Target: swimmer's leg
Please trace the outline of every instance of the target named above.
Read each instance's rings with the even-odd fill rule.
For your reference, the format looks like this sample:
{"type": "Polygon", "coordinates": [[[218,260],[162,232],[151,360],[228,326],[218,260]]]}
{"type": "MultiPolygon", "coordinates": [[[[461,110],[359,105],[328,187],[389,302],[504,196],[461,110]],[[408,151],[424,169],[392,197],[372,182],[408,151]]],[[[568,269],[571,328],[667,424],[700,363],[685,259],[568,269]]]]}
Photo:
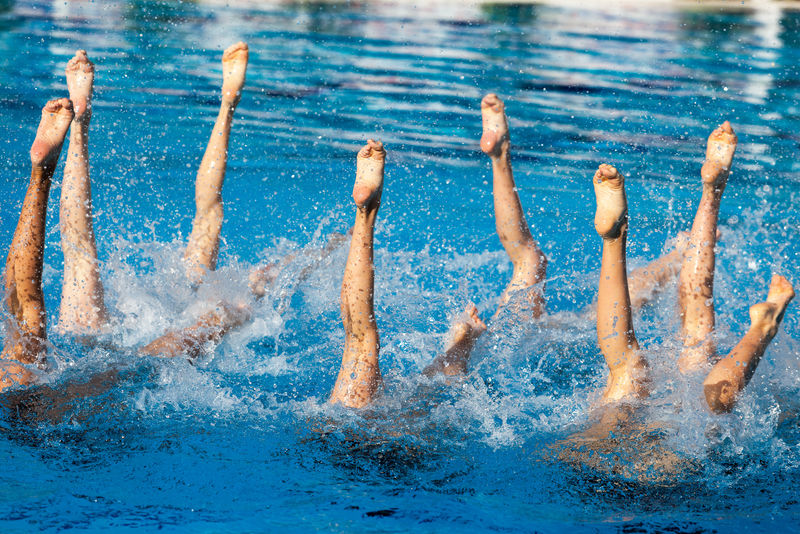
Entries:
{"type": "Polygon", "coordinates": [[[75,112],[71,127],[60,202],[60,217],[61,245],[64,256],[64,277],[58,327],[65,331],[80,334],[96,333],[107,323],[107,314],[104,302],[103,287],[100,278],[93,227],[91,191],[89,174],[88,131],[91,115],[91,103],[94,73],[94,66],[87,57],[85,51],[81,50],[68,62],[66,69],[67,84],[75,112]]]}
{"type": "Polygon", "coordinates": [[[631,306],[633,310],[639,309],[657,295],[660,290],[677,276],[680,270],[685,250],[688,243],[688,232],[681,232],[675,240],[675,247],[669,252],[644,266],[629,272],[628,280],[631,302],[631,306]]]}
{"type": "Polygon", "coordinates": [[[730,123],[726,121],[711,134],[708,140],[706,159],[701,171],[703,191],[691,232],[680,275],[678,294],[684,349],[679,361],[681,372],[688,372],[704,365],[716,351],[710,335],[715,326],[715,314],[713,300],[713,287],[717,225],[721,198],[728,178],[737,140],[730,123]]]}
{"type": "MultiPolygon", "coordinates": [[[[257,298],[262,298],[266,293],[268,288],[275,282],[281,271],[297,257],[297,254],[292,253],[276,261],[261,265],[250,271],[248,278],[250,291],[257,298]]],[[[305,253],[310,255],[316,252],[316,257],[314,262],[306,266],[297,273],[295,279],[298,283],[306,280],[314,271],[318,264],[326,258],[335,250],[345,242],[348,235],[352,235],[352,229],[346,234],[332,232],[328,237],[328,241],[322,249],[317,251],[309,251],[305,253]]]]}
{"type": "Polygon", "coordinates": [[[486,329],[486,326],[479,316],[475,304],[469,304],[462,315],[451,329],[451,340],[445,352],[437,356],[431,364],[422,371],[427,376],[434,376],[440,373],[447,376],[466,374],[470,355],[475,342],[486,329]]]}
{"type": "Polygon", "coordinates": [[[787,279],[779,275],[773,275],[766,301],[755,305],[750,308],[751,327],[741,340],[726,357],[719,360],[713,367],[704,382],[704,391],[707,402],[711,410],[717,413],[728,412],[733,408],[738,393],[745,387],[752,376],[766,348],[776,334],[787,306],[795,295],[792,285],[787,279]]]}
{"type": "Polygon", "coordinates": [[[169,358],[184,356],[191,360],[195,359],[200,356],[208,343],[218,343],[224,335],[248,321],[251,314],[250,307],[243,303],[234,304],[220,303],[213,310],[204,314],[192,325],[183,329],[170,331],[139,350],[140,354],[169,358]]]}
{"type": "Polygon", "coordinates": [[[628,288],[626,264],[627,204],[624,186],[624,179],[613,166],[601,165],[593,179],[597,203],[595,219],[595,228],[603,240],[602,260],[598,296],[597,329],[598,342],[610,371],[607,388],[603,398],[610,401],[619,400],[631,394],[639,396],[646,396],[646,363],[640,354],[632,323],[630,298],[628,288]]]}
{"type": "Polygon", "coordinates": [[[380,345],[373,304],[374,292],[373,239],[375,221],[379,207],[382,192],[385,152],[381,143],[370,140],[360,151],[357,158],[357,173],[353,194],[357,209],[352,238],[341,290],[341,310],[345,333],[345,346],[341,367],[329,402],[340,403],[348,407],[363,407],[373,399],[382,382],[378,359],[380,345]]]}
{"type": "Polygon", "coordinates": [[[223,210],[221,192],[226,170],[228,145],[234,112],[241,95],[248,59],[248,46],[241,42],[230,46],[223,54],[223,81],[221,106],[196,178],[196,212],[188,245],[184,255],[188,277],[195,283],[199,282],[206,271],[215,270],[223,218],[223,210]]]}
{"type": "Polygon", "coordinates": [[[51,181],[66,134],[74,115],[71,101],[65,98],[48,102],[43,109],[42,116],[30,153],[32,165],[31,179],[26,194],[7,260],[5,276],[5,302],[11,318],[8,327],[1,358],[13,361],[0,371],[0,389],[16,383],[29,383],[33,378],[30,372],[15,363],[36,364],[41,366],[45,365],[46,318],[41,281],[47,205],[51,181]]]}
{"type": "Polygon", "coordinates": [[[509,131],[503,103],[495,94],[489,94],[483,98],[481,105],[483,125],[483,133],[480,144],[482,151],[491,157],[493,172],[493,192],[496,228],[499,237],[514,266],[512,278],[502,295],[500,301],[501,307],[509,302],[512,292],[523,290],[528,290],[533,319],[543,315],[545,307],[543,282],[546,274],[547,259],[532,236],[524,215],[513,177],[510,159],[510,142],[509,131]]]}

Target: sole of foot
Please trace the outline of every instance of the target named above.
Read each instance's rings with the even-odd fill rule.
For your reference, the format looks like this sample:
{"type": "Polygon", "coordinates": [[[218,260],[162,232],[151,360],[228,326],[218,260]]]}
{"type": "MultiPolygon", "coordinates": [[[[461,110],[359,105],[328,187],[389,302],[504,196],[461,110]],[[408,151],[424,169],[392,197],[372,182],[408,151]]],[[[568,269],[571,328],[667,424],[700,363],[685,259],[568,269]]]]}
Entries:
{"type": "Polygon", "coordinates": [[[95,69],[94,65],[88,58],[85,50],[78,50],[75,55],[68,63],[65,70],[67,85],[71,102],[72,100],[75,115],[74,120],[83,121],[88,121],[91,115],[91,102],[95,69]]]}
{"type": "Polygon", "coordinates": [[[68,98],[62,98],[49,101],[42,110],[42,115],[30,153],[32,164],[36,166],[45,166],[54,165],[57,161],[67,132],[74,117],[73,104],[68,98]]]}
{"type": "Polygon", "coordinates": [[[356,179],[353,190],[353,198],[357,206],[361,209],[376,209],[380,202],[384,176],[384,166],[386,153],[382,143],[370,139],[365,146],[360,149],[357,158],[357,168],[356,179]]]}
{"type": "Polygon", "coordinates": [[[238,102],[241,95],[241,91],[245,82],[246,72],[249,56],[249,49],[247,44],[243,42],[239,42],[227,48],[223,54],[222,60],[223,68],[223,98],[238,102]]]}
{"type": "Polygon", "coordinates": [[[597,207],[594,222],[596,230],[602,238],[616,238],[620,236],[623,227],[627,220],[627,202],[624,183],[624,178],[612,165],[601,164],[593,178],[593,182],[597,207]]]}
{"type": "Polygon", "coordinates": [[[730,170],[738,139],[729,122],[726,121],[709,135],[705,161],[701,171],[701,175],[703,184],[720,191],[725,187],[730,170]]]}
{"type": "Polygon", "coordinates": [[[485,96],[482,100],[481,107],[483,131],[480,143],[481,150],[488,155],[495,157],[500,156],[505,148],[507,149],[510,141],[509,130],[503,101],[497,95],[492,93],[485,96]]]}

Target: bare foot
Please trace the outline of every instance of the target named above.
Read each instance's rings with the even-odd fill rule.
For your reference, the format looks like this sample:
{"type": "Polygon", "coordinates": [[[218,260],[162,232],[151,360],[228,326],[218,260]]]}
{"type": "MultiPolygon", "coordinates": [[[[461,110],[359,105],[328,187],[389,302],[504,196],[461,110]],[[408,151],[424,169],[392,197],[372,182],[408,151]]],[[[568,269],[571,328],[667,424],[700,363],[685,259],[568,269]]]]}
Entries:
{"type": "Polygon", "coordinates": [[[462,344],[466,341],[473,341],[486,331],[487,326],[478,315],[477,307],[471,302],[451,328],[451,340],[449,347],[462,344]]]}
{"type": "Polygon", "coordinates": [[[620,236],[621,230],[627,221],[627,202],[623,176],[612,166],[602,163],[594,176],[593,181],[597,205],[596,213],[594,222],[596,230],[602,238],[616,238],[620,236]]]}
{"type": "Polygon", "coordinates": [[[43,108],[41,120],[30,152],[32,164],[36,166],[44,166],[55,165],[59,157],[61,149],[74,114],[72,102],[66,98],[50,100],[43,108]]]}
{"type": "Polygon", "coordinates": [[[223,69],[223,99],[231,101],[235,104],[239,101],[241,94],[241,90],[245,81],[246,71],[249,55],[249,50],[247,44],[243,42],[239,42],[226,49],[222,57],[223,69]]]}
{"type": "Polygon", "coordinates": [[[794,297],[795,293],[790,281],[784,277],[776,274],[772,278],[767,298],[765,303],[766,307],[758,304],[750,309],[751,320],[755,325],[757,319],[759,324],[763,324],[769,328],[769,335],[774,336],[778,326],[782,320],[787,306],[794,297]],[[757,310],[753,310],[756,306],[760,306],[757,310]]]}
{"type": "Polygon", "coordinates": [[[479,316],[476,306],[470,303],[452,326],[450,332],[450,342],[445,352],[436,357],[432,363],[422,371],[424,375],[432,377],[439,373],[449,376],[460,375],[466,373],[470,355],[474,343],[486,330],[486,325],[479,316]]]}
{"type": "Polygon", "coordinates": [[[85,50],[78,50],[75,55],[68,63],[65,70],[70,99],[73,103],[75,115],[73,119],[84,123],[88,123],[91,116],[91,102],[93,89],[94,71],[94,65],[88,58],[85,50]]]}
{"type": "Polygon", "coordinates": [[[509,130],[505,113],[503,101],[495,94],[492,93],[485,96],[481,103],[481,107],[483,127],[483,132],[480,143],[481,150],[492,157],[499,157],[505,151],[507,151],[510,143],[509,130]]]}
{"type": "Polygon", "coordinates": [[[726,121],[712,132],[709,137],[707,146],[706,159],[701,171],[702,182],[706,186],[713,187],[715,191],[721,192],[725,189],[726,182],[730,172],[731,165],[737,142],[737,137],[728,121],[726,121]]]}
{"type": "Polygon", "coordinates": [[[367,143],[359,152],[357,158],[357,175],[353,190],[353,198],[358,208],[370,210],[375,209],[379,206],[384,176],[384,164],[386,153],[381,142],[370,139],[367,143]]]}

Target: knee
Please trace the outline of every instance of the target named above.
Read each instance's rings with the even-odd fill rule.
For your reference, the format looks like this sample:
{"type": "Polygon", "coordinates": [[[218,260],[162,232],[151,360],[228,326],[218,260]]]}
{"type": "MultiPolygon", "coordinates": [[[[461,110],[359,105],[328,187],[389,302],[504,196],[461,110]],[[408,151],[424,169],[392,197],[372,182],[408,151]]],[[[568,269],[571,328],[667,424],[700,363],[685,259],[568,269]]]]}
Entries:
{"type": "Polygon", "coordinates": [[[707,405],[712,412],[718,414],[727,413],[731,411],[735,403],[736,397],[738,390],[730,381],[723,380],[718,382],[710,383],[706,381],[703,386],[707,405]]]}

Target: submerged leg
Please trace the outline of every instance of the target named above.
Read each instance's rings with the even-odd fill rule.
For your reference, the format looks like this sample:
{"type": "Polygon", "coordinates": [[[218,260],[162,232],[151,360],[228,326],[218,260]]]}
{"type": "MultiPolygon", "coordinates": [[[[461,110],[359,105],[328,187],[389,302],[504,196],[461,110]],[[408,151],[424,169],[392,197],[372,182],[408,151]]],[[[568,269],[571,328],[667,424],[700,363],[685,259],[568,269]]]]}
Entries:
{"type": "Polygon", "coordinates": [[[595,175],[593,181],[597,203],[595,219],[595,228],[603,240],[602,260],[598,296],[597,327],[598,343],[608,365],[610,373],[604,399],[612,402],[631,395],[646,396],[646,363],[640,354],[632,323],[630,299],[627,278],[626,259],[627,203],[623,178],[613,166],[601,165],[595,175]]]}
{"type": "MultiPolygon", "coordinates": [[[[5,280],[6,306],[11,317],[9,323],[1,358],[18,362],[43,366],[45,361],[46,321],[44,298],[41,285],[47,202],[52,178],[66,134],[74,115],[71,101],[65,98],[48,102],[43,109],[42,116],[30,153],[32,165],[31,177],[6,264],[5,280]]],[[[0,371],[0,389],[16,383],[29,383],[33,376],[22,367],[12,362],[0,371]]]]}
{"type": "Polygon", "coordinates": [[[196,212],[188,245],[184,255],[187,271],[187,275],[192,282],[198,283],[207,270],[215,270],[223,218],[223,210],[221,192],[226,170],[228,145],[234,112],[240,98],[248,60],[248,46],[240,42],[229,47],[223,54],[223,81],[221,106],[196,178],[196,212]]]}
{"type": "Polygon", "coordinates": [[[106,324],[107,318],[102,283],[100,279],[93,225],[91,190],[89,174],[88,131],[91,115],[91,103],[94,73],[94,66],[87,57],[85,51],[79,50],[66,66],[66,75],[68,88],[75,110],[75,115],[72,121],[60,202],[60,217],[61,245],[64,256],[64,277],[59,317],[59,328],[65,331],[80,334],[96,333],[106,324]]]}
{"type": "Polygon", "coordinates": [[[682,372],[692,371],[704,365],[716,351],[710,335],[715,326],[715,316],[713,300],[713,284],[715,265],[715,249],[718,217],[722,194],[725,188],[737,142],[737,138],[731,127],[730,123],[726,121],[711,134],[708,140],[706,159],[701,171],[702,181],[702,195],[690,234],[690,238],[681,269],[678,294],[684,349],[679,361],[679,367],[682,372]]]}
{"type": "Polygon", "coordinates": [[[681,232],[676,239],[675,246],[670,252],[656,259],[644,266],[630,272],[628,277],[631,305],[633,310],[639,309],[655,297],[662,288],[676,277],[680,271],[681,265],[688,240],[688,232],[681,232]]]}
{"type": "Polygon", "coordinates": [[[385,152],[381,143],[370,140],[360,151],[357,158],[357,173],[353,194],[357,209],[350,249],[345,269],[341,292],[341,310],[345,333],[345,346],[341,367],[329,402],[340,403],[348,407],[363,407],[373,399],[382,382],[378,360],[380,343],[373,307],[374,289],[373,241],[374,226],[382,192],[385,152]]]}
{"type": "Polygon", "coordinates": [[[470,355],[475,342],[486,329],[486,326],[479,316],[475,304],[469,304],[460,318],[456,321],[451,329],[451,340],[445,352],[437,356],[431,364],[422,371],[427,376],[434,376],[439,373],[450,376],[459,375],[466,373],[470,355]]]}
{"type": "Polygon", "coordinates": [[[704,391],[707,402],[711,410],[717,413],[728,412],[733,408],[738,393],[747,385],[767,347],[776,334],[787,306],[795,295],[792,285],[787,279],[779,275],[773,275],[766,301],[752,306],[750,310],[751,326],[746,334],[727,356],[719,360],[713,367],[704,382],[704,391]]]}
{"type": "Polygon", "coordinates": [[[184,356],[192,360],[200,356],[208,343],[220,341],[224,335],[248,321],[250,317],[250,308],[244,303],[235,304],[219,303],[213,310],[204,314],[192,325],[182,329],[170,331],[139,350],[140,354],[169,358],[184,356]]]}
{"type": "Polygon", "coordinates": [[[545,304],[542,286],[533,287],[545,280],[547,261],[545,256],[532,236],[524,215],[513,177],[510,159],[510,142],[509,131],[503,103],[495,94],[488,94],[482,101],[481,106],[483,125],[483,134],[480,142],[482,151],[491,157],[493,172],[493,189],[496,229],[502,244],[513,264],[513,275],[500,300],[501,307],[509,302],[513,292],[527,290],[533,318],[541,316],[544,312],[545,304]]]}

